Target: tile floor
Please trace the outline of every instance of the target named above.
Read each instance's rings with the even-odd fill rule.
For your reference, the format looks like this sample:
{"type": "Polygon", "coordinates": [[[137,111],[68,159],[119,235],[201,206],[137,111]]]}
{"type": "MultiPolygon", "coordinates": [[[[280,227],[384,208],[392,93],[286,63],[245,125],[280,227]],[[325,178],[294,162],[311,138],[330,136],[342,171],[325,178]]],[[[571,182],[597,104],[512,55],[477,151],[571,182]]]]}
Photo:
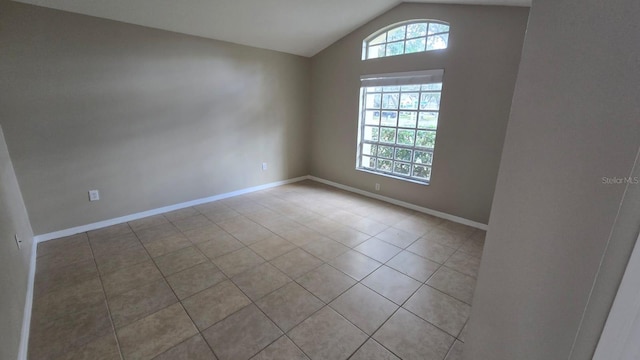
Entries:
{"type": "Polygon", "coordinates": [[[482,231],[342,191],[310,181],[306,181],[180,210],[39,244],[29,351],[29,359],[256,359],[329,359],[412,359],[459,360],[484,241],[482,231]]]}

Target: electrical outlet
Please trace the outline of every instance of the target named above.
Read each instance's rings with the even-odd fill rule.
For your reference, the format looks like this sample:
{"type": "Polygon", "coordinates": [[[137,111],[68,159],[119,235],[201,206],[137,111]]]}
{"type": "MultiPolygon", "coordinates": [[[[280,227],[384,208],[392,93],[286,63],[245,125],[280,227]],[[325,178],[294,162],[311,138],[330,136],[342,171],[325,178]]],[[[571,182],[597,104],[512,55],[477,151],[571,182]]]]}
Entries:
{"type": "Polygon", "coordinates": [[[378,183],[375,184],[375,189],[376,191],[380,191],[380,184],[378,183]]]}
{"type": "Polygon", "coordinates": [[[16,234],[14,235],[15,239],[18,249],[22,249],[21,248],[22,241],[19,238],[18,234],[16,234]]]}
{"type": "Polygon", "coordinates": [[[100,200],[99,190],[91,190],[87,193],[89,193],[89,201],[95,201],[100,200]]]}
{"type": "Polygon", "coordinates": [[[262,170],[265,171],[267,170],[268,166],[267,167],[267,162],[263,162],[262,165],[262,170]]]}

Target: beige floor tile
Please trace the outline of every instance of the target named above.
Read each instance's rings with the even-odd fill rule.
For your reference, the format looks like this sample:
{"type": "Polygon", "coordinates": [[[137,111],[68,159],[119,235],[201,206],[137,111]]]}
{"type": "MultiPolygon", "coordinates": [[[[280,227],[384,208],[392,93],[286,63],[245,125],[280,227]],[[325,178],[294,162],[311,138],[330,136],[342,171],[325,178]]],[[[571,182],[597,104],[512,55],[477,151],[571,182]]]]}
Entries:
{"type": "Polygon", "coordinates": [[[394,227],[390,227],[375,236],[380,239],[403,249],[411,245],[414,241],[418,239],[417,235],[398,229],[394,227]]]}
{"type": "Polygon", "coordinates": [[[457,339],[451,347],[445,359],[446,360],[462,360],[463,348],[464,344],[458,340],[457,339]]]}
{"type": "Polygon", "coordinates": [[[302,247],[304,250],[310,253],[318,258],[325,261],[329,261],[349,250],[349,248],[337,242],[326,237],[323,237],[315,239],[302,247]]]}
{"type": "Polygon", "coordinates": [[[356,284],[329,304],[335,310],[367,334],[371,335],[395,312],[398,306],[392,302],[364,286],[360,284],[356,284]]]}
{"type": "Polygon", "coordinates": [[[214,259],[245,247],[245,245],[227,233],[225,232],[216,235],[213,239],[203,242],[197,244],[197,247],[210,259],[214,259]]]}
{"type": "Polygon", "coordinates": [[[419,282],[397,271],[386,266],[382,266],[367,277],[362,282],[362,284],[400,305],[414,293],[422,284],[419,282]]]}
{"type": "Polygon", "coordinates": [[[272,265],[268,263],[264,263],[254,268],[233,277],[232,280],[246,295],[254,301],[256,301],[261,298],[291,281],[291,279],[272,265]]]}
{"type": "Polygon", "coordinates": [[[464,238],[468,237],[478,229],[465,225],[458,223],[446,220],[438,225],[445,229],[454,233],[458,234],[464,238]]]}
{"type": "Polygon", "coordinates": [[[451,270],[446,267],[442,267],[428,280],[427,284],[468,304],[472,304],[473,295],[476,283],[476,279],[453,270],[451,270]]]}
{"type": "Polygon", "coordinates": [[[287,336],[283,336],[274,342],[251,359],[253,360],[310,360],[287,336]]]}
{"type": "Polygon", "coordinates": [[[208,288],[227,279],[227,277],[218,269],[216,265],[210,262],[205,262],[167,277],[167,280],[173,290],[180,300],[184,299],[198,292],[208,288]]]}
{"type": "Polygon", "coordinates": [[[369,339],[349,360],[402,360],[396,356],[373,339],[369,339]]]}
{"type": "Polygon", "coordinates": [[[261,312],[256,306],[252,304],[237,312],[230,316],[226,319],[219,322],[203,332],[204,337],[211,346],[220,360],[243,360],[248,359],[259,352],[282,335],[282,331],[261,312]]]}
{"type": "Polygon", "coordinates": [[[319,259],[303,250],[299,248],[278,257],[272,260],[271,264],[275,266],[283,272],[293,279],[295,279],[323,264],[322,260],[319,259]]]}
{"type": "Polygon", "coordinates": [[[230,233],[239,232],[250,228],[254,228],[259,225],[253,221],[244,216],[238,216],[227,220],[219,222],[218,225],[226,231],[230,233]]]}
{"type": "Polygon", "coordinates": [[[404,360],[440,360],[444,358],[450,346],[453,342],[454,338],[434,326],[403,309],[399,309],[372,337],[385,347],[404,360]]]}
{"type": "Polygon", "coordinates": [[[230,281],[225,281],[196,294],[182,301],[185,308],[199,329],[203,330],[221,320],[251,303],[251,300],[247,297],[230,281]]]}
{"type": "MultiPolygon", "coordinates": [[[[39,272],[48,272],[56,268],[62,267],[86,260],[93,259],[93,253],[87,239],[75,240],[73,246],[58,247],[59,252],[51,250],[49,254],[37,258],[37,266],[36,270],[39,272]]],[[[56,240],[49,240],[55,242],[56,240]]]]}
{"type": "Polygon", "coordinates": [[[187,231],[192,230],[203,227],[214,225],[215,224],[203,215],[199,214],[194,216],[184,218],[177,220],[173,220],[172,223],[181,231],[187,231]]]}
{"type": "Polygon", "coordinates": [[[103,228],[91,231],[87,233],[90,240],[94,240],[112,238],[122,236],[133,232],[130,226],[126,223],[119,224],[103,228]]]}
{"type": "Polygon", "coordinates": [[[309,292],[296,283],[292,282],[277,290],[256,302],[256,305],[265,312],[267,316],[279,326],[282,330],[286,332],[304,320],[316,311],[325,305],[325,304],[309,292]]]}
{"type": "Polygon", "coordinates": [[[274,220],[284,217],[280,213],[264,207],[263,207],[247,213],[245,213],[245,216],[256,223],[261,224],[264,222],[269,223],[274,220]]]}
{"type": "Polygon", "coordinates": [[[173,274],[192,267],[198,264],[210,261],[194,246],[190,246],[156,258],[154,260],[161,272],[166,276],[173,274]]]}
{"type": "Polygon", "coordinates": [[[467,322],[463,328],[458,336],[458,340],[465,342],[469,321],[468,319],[467,322]]]}
{"type": "Polygon", "coordinates": [[[427,241],[456,249],[465,241],[468,235],[464,235],[441,227],[437,227],[429,230],[422,238],[427,240],[427,241]]]}
{"type": "Polygon", "coordinates": [[[271,260],[296,248],[297,246],[290,242],[274,234],[273,236],[255,243],[250,246],[251,249],[266,260],[271,260]]]}
{"type": "Polygon", "coordinates": [[[234,231],[229,231],[229,233],[244,244],[248,246],[255,243],[259,241],[270,237],[274,235],[274,234],[265,228],[259,225],[255,224],[255,226],[251,226],[240,230],[234,231]]]}
{"type": "Polygon", "coordinates": [[[477,278],[480,264],[480,258],[470,255],[461,251],[457,251],[446,261],[444,265],[449,268],[457,271],[464,274],[477,278]]]}
{"type": "Polygon", "coordinates": [[[139,287],[162,278],[162,275],[155,265],[152,261],[146,261],[139,264],[123,269],[118,270],[102,277],[103,284],[105,292],[108,298],[110,298],[114,296],[139,287]]]}
{"type": "Polygon", "coordinates": [[[181,219],[199,215],[200,213],[196,208],[192,207],[189,207],[185,208],[176,210],[166,213],[162,214],[170,221],[176,221],[181,219]]]}
{"type": "Polygon", "coordinates": [[[349,225],[351,227],[359,231],[371,236],[375,236],[383,231],[388,228],[388,225],[368,218],[365,218],[349,225]]]}
{"type": "Polygon", "coordinates": [[[30,359],[46,360],[53,359],[62,354],[79,348],[100,337],[107,335],[112,329],[105,301],[103,301],[99,303],[87,308],[83,311],[70,313],[51,321],[37,325],[31,328],[28,353],[30,359]]]}
{"type": "Polygon", "coordinates": [[[117,333],[121,349],[125,360],[134,359],[150,359],[158,355],[189,338],[198,333],[197,330],[187,314],[179,303],[177,303],[146,317],[118,330],[117,333]]]}
{"type": "Polygon", "coordinates": [[[137,237],[134,233],[130,233],[114,238],[105,238],[91,239],[90,243],[95,257],[106,256],[115,253],[123,251],[125,249],[136,246],[141,244],[137,237]]]}
{"type": "Polygon", "coordinates": [[[346,246],[353,248],[354,247],[369,239],[371,236],[353,229],[349,228],[344,228],[328,234],[327,237],[339,242],[346,246]]]}
{"type": "Polygon", "coordinates": [[[385,264],[388,266],[421,282],[425,282],[441,265],[437,263],[407,251],[402,251],[385,264]]]}
{"type": "Polygon", "coordinates": [[[217,359],[201,335],[198,334],[179,344],[154,358],[154,360],[217,360],[217,359]]]}
{"type": "Polygon", "coordinates": [[[147,228],[167,223],[169,221],[161,214],[157,215],[151,216],[148,217],[132,221],[128,223],[131,228],[135,231],[138,231],[147,228]]]}
{"type": "Polygon", "coordinates": [[[381,266],[382,264],[358,252],[349,249],[348,251],[328,262],[332,266],[359,281],[381,266]]]}
{"type": "Polygon", "coordinates": [[[32,312],[32,321],[34,324],[47,322],[71,313],[82,311],[88,308],[104,302],[105,297],[99,277],[92,277],[91,279],[43,294],[34,298],[32,312]]]}
{"type": "Polygon", "coordinates": [[[475,235],[472,235],[472,237],[465,241],[459,249],[459,250],[468,254],[479,258],[482,256],[484,244],[484,236],[478,237],[480,238],[475,238],[475,235]]]}
{"type": "Polygon", "coordinates": [[[164,279],[160,279],[151,283],[144,285],[113,297],[108,300],[109,305],[113,322],[116,328],[120,328],[173,304],[178,301],[172,290],[167,284],[164,279]]]}
{"type": "Polygon", "coordinates": [[[281,235],[288,232],[293,230],[302,228],[304,226],[298,223],[283,216],[277,218],[266,220],[256,220],[259,224],[263,226],[272,232],[276,234],[281,235]]]}
{"type": "Polygon", "coordinates": [[[97,359],[104,360],[121,360],[119,348],[114,333],[112,332],[89,342],[82,346],[56,358],[58,360],[93,360],[97,359]]]}
{"type": "Polygon", "coordinates": [[[37,258],[47,255],[54,256],[60,256],[64,255],[67,251],[75,247],[82,246],[88,241],[88,237],[86,233],[77,234],[58,239],[51,240],[37,244],[37,258]]]}
{"type": "Polygon", "coordinates": [[[191,242],[197,244],[211,240],[224,235],[229,236],[224,230],[215,224],[213,224],[206,226],[197,228],[190,230],[182,232],[191,242]]]}
{"type": "Polygon", "coordinates": [[[65,266],[49,270],[49,271],[36,271],[34,286],[34,297],[36,298],[48,292],[66,288],[66,287],[75,285],[81,282],[94,278],[98,278],[99,274],[94,259],[89,259],[65,266]]]}
{"type": "Polygon", "coordinates": [[[265,262],[265,260],[248,248],[244,248],[216,258],[212,261],[229,277],[232,277],[257,266],[265,262]]]}
{"type": "Polygon", "coordinates": [[[346,359],[357,350],[359,346],[367,340],[367,335],[353,325],[336,312],[329,307],[325,307],[296,327],[289,334],[290,339],[303,350],[312,359],[341,360],[346,359]]]}
{"type": "Polygon", "coordinates": [[[468,318],[471,307],[468,305],[456,299],[426,285],[423,285],[403,306],[404,308],[450,334],[455,337],[459,334],[468,318]]]}
{"type": "Polygon", "coordinates": [[[142,229],[135,232],[140,241],[144,244],[157,240],[161,238],[173,235],[179,234],[178,230],[173,224],[169,223],[158,225],[142,229]]]}
{"type": "Polygon", "coordinates": [[[354,250],[358,251],[366,255],[371,258],[383,263],[389,260],[402,250],[402,249],[374,237],[366,241],[354,248],[354,250]]]}
{"type": "Polygon", "coordinates": [[[280,236],[294,244],[298,246],[303,246],[318,239],[323,238],[323,235],[314,230],[304,227],[296,228],[296,229],[284,232],[280,236]]]}
{"type": "Polygon", "coordinates": [[[295,281],[326,303],[331,301],[356,283],[352,278],[326,264],[324,264],[318,268],[309,272],[295,281]]]}
{"type": "Polygon", "coordinates": [[[421,256],[438,263],[443,264],[456,250],[452,248],[435,243],[429,241],[423,238],[421,238],[408,247],[407,250],[421,256]]]}
{"type": "Polygon", "coordinates": [[[426,221],[422,218],[417,216],[411,216],[396,223],[394,227],[401,229],[404,231],[411,233],[420,237],[430,230],[437,226],[437,223],[433,223],[426,221]]]}
{"type": "Polygon", "coordinates": [[[152,257],[158,257],[175,251],[192,245],[192,242],[190,241],[184,236],[180,234],[175,234],[165,237],[161,238],[151,242],[145,243],[144,246],[152,257]]]}
{"type": "Polygon", "coordinates": [[[217,224],[232,219],[236,217],[241,216],[241,214],[231,208],[225,207],[215,209],[201,210],[201,211],[206,217],[212,221],[217,224]]]}
{"type": "MultiPolygon", "coordinates": [[[[303,225],[325,236],[329,234],[346,228],[346,226],[336,221],[329,219],[325,217],[319,217],[303,225]]],[[[333,213],[334,210],[332,210],[328,213],[333,213]]]]}
{"type": "Polygon", "coordinates": [[[122,249],[121,251],[106,255],[96,256],[95,260],[98,267],[99,272],[103,275],[146,261],[151,260],[146,250],[139,242],[137,245],[122,249]]]}

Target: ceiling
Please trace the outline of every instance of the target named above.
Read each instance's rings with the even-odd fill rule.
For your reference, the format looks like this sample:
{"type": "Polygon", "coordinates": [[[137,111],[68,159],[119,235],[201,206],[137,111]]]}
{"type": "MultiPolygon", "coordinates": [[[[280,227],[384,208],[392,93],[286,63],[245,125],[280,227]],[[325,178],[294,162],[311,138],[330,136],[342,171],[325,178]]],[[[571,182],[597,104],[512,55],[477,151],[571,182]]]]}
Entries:
{"type": "MultiPolygon", "coordinates": [[[[16,0],[20,2],[134,24],[177,32],[310,57],[319,52],[355,29],[402,2],[398,0],[179,0],[16,0]]],[[[531,6],[531,0],[413,0],[412,2],[427,2],[485,5],[531,6]]]]}

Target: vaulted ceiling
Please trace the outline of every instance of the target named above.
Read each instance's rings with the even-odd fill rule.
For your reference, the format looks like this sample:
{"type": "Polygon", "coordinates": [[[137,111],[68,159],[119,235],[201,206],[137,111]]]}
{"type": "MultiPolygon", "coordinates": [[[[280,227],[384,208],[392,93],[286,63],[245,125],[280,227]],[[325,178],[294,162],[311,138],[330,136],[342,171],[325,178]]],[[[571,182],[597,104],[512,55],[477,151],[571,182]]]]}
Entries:
{"type": "MultiPolygon", "coordinates": [[[[312,56],[355,29],[402,2],[395,0],[178,0],[17,0],[26,3],[139,25],[284,52],[308,57],[312,56]]],[[[416,0],[412,2],[427,2],[485,5],[531,6],[531,0],[416,0]]]]}

